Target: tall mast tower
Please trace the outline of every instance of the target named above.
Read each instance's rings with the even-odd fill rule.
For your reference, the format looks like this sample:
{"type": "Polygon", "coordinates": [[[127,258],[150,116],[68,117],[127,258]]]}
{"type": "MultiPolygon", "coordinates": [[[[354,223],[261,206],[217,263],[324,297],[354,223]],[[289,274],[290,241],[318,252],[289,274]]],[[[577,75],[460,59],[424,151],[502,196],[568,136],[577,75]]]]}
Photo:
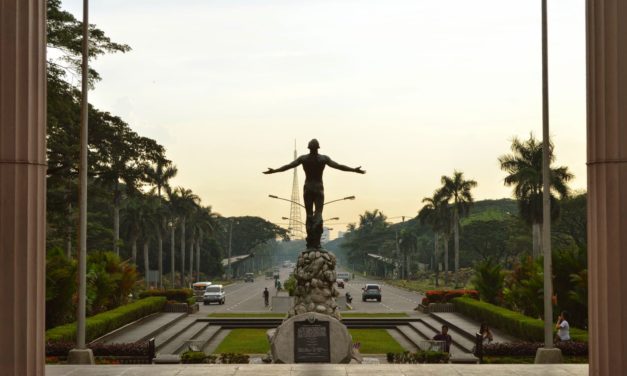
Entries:
{"type": "MultiPolygon", "coordinates": [[[[292,189],[290,213],[288,231],[290,232],[290,236],[294,239],[304,239],[303,224],[301,217],[301,209],[299,189],[297,172],[298,168],[294,168],[293,181],[293,185],[292,189]]],[[[294,147],[294,161],[297,157],[296,142],[295,140],[294,147]]]]}

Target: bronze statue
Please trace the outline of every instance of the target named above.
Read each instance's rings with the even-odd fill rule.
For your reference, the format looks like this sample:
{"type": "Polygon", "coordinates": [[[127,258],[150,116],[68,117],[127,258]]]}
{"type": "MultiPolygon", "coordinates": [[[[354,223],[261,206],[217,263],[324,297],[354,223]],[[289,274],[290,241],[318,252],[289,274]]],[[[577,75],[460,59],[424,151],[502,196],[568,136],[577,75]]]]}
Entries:
{"type": "Polygon", "coordinates": [[[329,157],[324,155],[318,154],[319,144],[316,139],[312,139],[308,145],[310,153],[299,157],[292,162],[286,165],[276,169],[269,168],[263,174],[271,174],[288,170],[302,164],[305,172],[306,178],[303,190],[304,204],[307,216],[306,220],[307,244],[307,248],[321,248],[320,241],[322,233],[322,224],[323,226],[322,214],[324,203],[324,190],[322,178],[323,171],[326,165],[339,170],[359,173],[363,174],[366,172],[360,167],[352,168],[336,163],[329,157]]]}

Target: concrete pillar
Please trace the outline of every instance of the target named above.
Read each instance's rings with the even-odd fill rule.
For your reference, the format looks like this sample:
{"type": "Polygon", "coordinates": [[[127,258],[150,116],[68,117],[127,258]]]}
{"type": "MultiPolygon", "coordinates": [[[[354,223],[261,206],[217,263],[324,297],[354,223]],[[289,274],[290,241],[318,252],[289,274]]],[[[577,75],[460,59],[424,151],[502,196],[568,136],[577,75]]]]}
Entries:
{"type": "Polygon", "coordinates": [[[46,33],[45,22],[46,8],[44,0],[0,0],[0,372],[8,376],[43,375],[45,356],[44,339],[45,325],[45,239],[46,151],[45,147],[46,125],[46,69],[45,49],[46,33]]]}
{"type": "Polygon", "coordinates": [[[590,362],[590,375],[623,375],[627,367],[627,290],[627,209],[627,3],[623,0],[587,0],[587,97],[588,221],[589,301],[590,362]]]}

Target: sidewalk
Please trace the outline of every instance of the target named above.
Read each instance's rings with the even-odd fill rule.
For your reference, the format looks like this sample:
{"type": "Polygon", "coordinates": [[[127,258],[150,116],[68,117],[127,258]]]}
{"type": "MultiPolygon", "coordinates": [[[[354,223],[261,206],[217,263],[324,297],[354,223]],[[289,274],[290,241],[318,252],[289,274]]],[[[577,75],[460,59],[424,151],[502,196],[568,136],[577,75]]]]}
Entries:
{"type": "Polygon", "coordinates": [[[46,365],[46,376],[202,376],[272,376],[276,375],[289,376],[395,376],[488,376],[529,376],[533,375],[552,376],[588,376],[588,365],[572,364],[546,365],[495,365],[427,364],[407,365],[399,364],[377,365],[334,365],[326,364],[322,365],[310,364],[288,365],[246,365],[116,365],[81,366],[65,365],[46,365]]]}

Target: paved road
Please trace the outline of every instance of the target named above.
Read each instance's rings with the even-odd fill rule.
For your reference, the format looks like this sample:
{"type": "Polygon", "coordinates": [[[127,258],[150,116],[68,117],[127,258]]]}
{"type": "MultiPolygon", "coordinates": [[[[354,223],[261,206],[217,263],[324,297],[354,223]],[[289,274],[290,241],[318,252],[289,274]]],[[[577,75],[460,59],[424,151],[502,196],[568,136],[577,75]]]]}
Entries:
{"type": "MultiPolygon", "coordinates": [[[[421,300],[422,295],[404,290],[379,282],[366,279],[357,275],[355,280],[351,280],[345,284],[345,289],[338,289],[343,295],[348,291],[353,297],[353,307],[355,312],[413,312],[421,300]],[[382,284],[382,302],[371,301],[361,302],[361,288],[369,282],[382,284]]],[[[266,279],[262,276],[256,278],[254,283],[247,283],[240,281],[225,287],[226,301],[224,305],[213,304],[209,305],[200,305],[200,314],[206,314],[214,312],[260,312],[269,311],[268,307],[264,307],[262,292],[265,286],[273,295],[276,291],[273,280],[266,279]]],[[[280,281],[285,281],[293,269],[280,267],[280,281]]]]}

